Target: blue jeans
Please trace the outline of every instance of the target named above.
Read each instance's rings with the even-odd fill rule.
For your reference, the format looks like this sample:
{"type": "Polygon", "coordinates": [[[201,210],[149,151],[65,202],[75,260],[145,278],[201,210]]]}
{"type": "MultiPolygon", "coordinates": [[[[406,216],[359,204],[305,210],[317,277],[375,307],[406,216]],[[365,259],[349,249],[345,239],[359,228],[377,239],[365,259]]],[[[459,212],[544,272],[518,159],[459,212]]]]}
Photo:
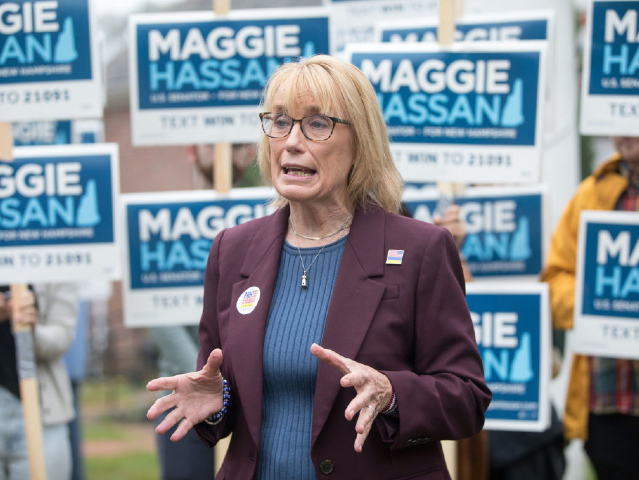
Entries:
{"type": "Polygon", "coordinates": [[[24,426],[22,408],[20,400],[2,386],[0,387],[0,480],[26,480],[30,478],[26,439],[24,431],[24,426]]]}
{"type": "MultiPolygon", "coordinates": [[[[21,401],[0,385],[0,480],[30,480],[29,464],[21,401]]],[[[47,480],[69,480],[71,473],[71,454],[68,428],[67,424],[43,426],[43,443],[47,475],[47,480]]]]}

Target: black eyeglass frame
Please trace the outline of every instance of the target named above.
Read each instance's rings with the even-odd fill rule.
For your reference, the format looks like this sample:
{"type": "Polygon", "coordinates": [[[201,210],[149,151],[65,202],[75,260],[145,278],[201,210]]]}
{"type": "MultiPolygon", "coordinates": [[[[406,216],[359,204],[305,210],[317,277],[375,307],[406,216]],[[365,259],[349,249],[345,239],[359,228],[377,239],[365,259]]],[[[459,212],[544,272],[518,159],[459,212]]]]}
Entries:
{"type": "Polygon", "coordinates": [[[275,139],[287,137],[291,132],[296,122],[300,124],[300,129],[306,138],[312,141],[326,141],[330,139],[334,131],[335,125],[337,123],[348,125],[351,123],[342,119],[326,115],[317,114],[304,116],[300,119],[296,119],[287,115],[282,113],[266,112],[261,112],[259,116],[263,132],[270,138],[275,138],[275,139]],[[303,120],[311,117],[322,117],[330,119],[333,122],[331,131],[327,138],[321,140],[309,138],[301,124],[303,120]],[[279,136],[273,136],[267,133],[264,127],[264,117],[267,115],[278,115],[290,118],[292,121],[289,131],[285,135],[279,136]]]}

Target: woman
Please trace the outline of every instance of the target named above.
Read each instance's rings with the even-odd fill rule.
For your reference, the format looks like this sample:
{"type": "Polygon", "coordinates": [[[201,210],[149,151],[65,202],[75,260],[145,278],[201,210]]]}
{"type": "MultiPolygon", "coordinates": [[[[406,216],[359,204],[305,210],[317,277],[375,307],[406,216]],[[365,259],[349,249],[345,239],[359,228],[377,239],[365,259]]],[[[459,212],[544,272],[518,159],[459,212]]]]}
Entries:
{"type": "Polygon", "coordinates": [[[70,480],[72,472],[72,459],[68,423],[75,415],[73,406],[71,384],[62,358],[73,342],[77,318],[77,292],[74,284],[36,284],[33,291],[26,292],[21,302],[18,316],[12,319],[12,302],[9,298],[9,286],[0,286],[0,480],[19,480],[31,478],[20,394],[18,368],[16,360],[16,345],[18,341],[13,334],[12,323],[29,325],[33,327],[33,353],[36,361],[35,368],[40,395],[43,444],[46,472],[49,479],[70,480]]]}
{"type": "Polygon", "coordinates": [[[453,237],[444,229],[398,215],[402,183],[391,156],[383,117],[373,88],[358,68],[330,57],[321,55],[280,66],[267,85],[261,119],[265,135],[259,147],[260,170],[278,191],[277,213],[221,232],[216,238],[208,260],[200,335],[201,347],[198,363],[200,371],[149,382],[149,390],[169,389],[175,392],[157,401],[147,413],[151,420],[167,409],[176,407],[155,430],[161,434],[182,419],[171,439],[178,440],[193,426],[208,446],[232,432],[233,436],[218,478],[237,479],[321,478],[327,475],[338,479],[449,478],[438,440],[464,438],[480,431],[490,398],[464,297],[463,274],[453,237]]]}

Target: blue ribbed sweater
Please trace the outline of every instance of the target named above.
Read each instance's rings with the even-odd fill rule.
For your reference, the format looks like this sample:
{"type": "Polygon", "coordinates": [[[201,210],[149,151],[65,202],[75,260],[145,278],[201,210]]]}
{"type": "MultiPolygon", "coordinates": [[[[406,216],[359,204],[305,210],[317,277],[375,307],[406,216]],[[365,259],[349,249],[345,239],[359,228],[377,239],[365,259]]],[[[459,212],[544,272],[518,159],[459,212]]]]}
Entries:
{"type": "MultiPolygon", "coordinates": [[[[346,241],[345,237],[326,246],[308,272],[308,288],[302,290],[301,283],[302,269],[298,249],[285,242],[283,248],[266,330],[263,357],[263,414],[257,478],[261,480],[288,479],[317,479],[310,455],[313,402],[318,361],[310,352],[310,347],[313,342],[321,344],[326,317],[339,266],[346,241]]],[[[302,258],[307,269],[322,247],[301,249],[302,258]]]]}

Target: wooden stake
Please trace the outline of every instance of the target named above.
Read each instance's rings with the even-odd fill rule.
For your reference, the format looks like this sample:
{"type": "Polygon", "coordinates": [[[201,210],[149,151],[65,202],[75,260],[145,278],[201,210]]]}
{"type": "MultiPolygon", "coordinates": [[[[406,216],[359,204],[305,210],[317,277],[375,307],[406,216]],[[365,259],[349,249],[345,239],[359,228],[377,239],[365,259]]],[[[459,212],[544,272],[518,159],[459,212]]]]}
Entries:
{"type": "MultiPolygon", "coordinates": [[[[46,480],[46,470],[45,466],[39,398],[34,349],[33,327],[13,322],[13,329],[16,347],[16,366],[18,371],[20,395],[22,404],[25,429],[25,434],[29,460],[31,480],[46,480]]],[[[5,161],[14,161],[12,127],[10,122],[0,123],[0,160],[5,161]]],[[[12,318],[16,318],[19,314],[24,294],[27,290],[27,286],[23,284],[10,285],[12,301],[12,318]]]]}
{"type": "Polygon", "coordinates": [[[216,15],[223,15],[227,14],[230,10],[230,0],[214,0],[213,3],[213,9],[216,15]]]}
{"type": "Polygon", "coordinates": [[[12,124],[9,122],[0,123],[0,160],[5,161],[13,161],[13,147],[14,145],[12,133],[12,124]]]}
{"type": "Polygon", "coordinates": [[[452,44],[454,40],[455,25],[454,20],[454,0],[439,0],[439,14],[438,37],[438,41],[440,45],[444,46],[452,44]]]}
{"type": "Polygon", "coordinates": [[[219,193],[228,193],[232,187],[232,145],[229,143],[219,143],[214,145],[214,162],[213,175],[214,189],[219,193]]]}
{"type": "MultiPolygon", "coordinates": [[[[46,480],[47,476],[45,466],[42,433],[42,425],[40,411],[38,386],[36,374],[36,368],[33,333],[33,326],[13,323],[13,328],[16,347],[16,361],[19,377],[19,383],[25,428],[25,433],[28,451],[31,480],[46,480]]],[[[22,304],[22,299],[28,287],[22,284],[11,285],[12,309],[12,317],[16,318],[19,314],[22,304]]]]}

